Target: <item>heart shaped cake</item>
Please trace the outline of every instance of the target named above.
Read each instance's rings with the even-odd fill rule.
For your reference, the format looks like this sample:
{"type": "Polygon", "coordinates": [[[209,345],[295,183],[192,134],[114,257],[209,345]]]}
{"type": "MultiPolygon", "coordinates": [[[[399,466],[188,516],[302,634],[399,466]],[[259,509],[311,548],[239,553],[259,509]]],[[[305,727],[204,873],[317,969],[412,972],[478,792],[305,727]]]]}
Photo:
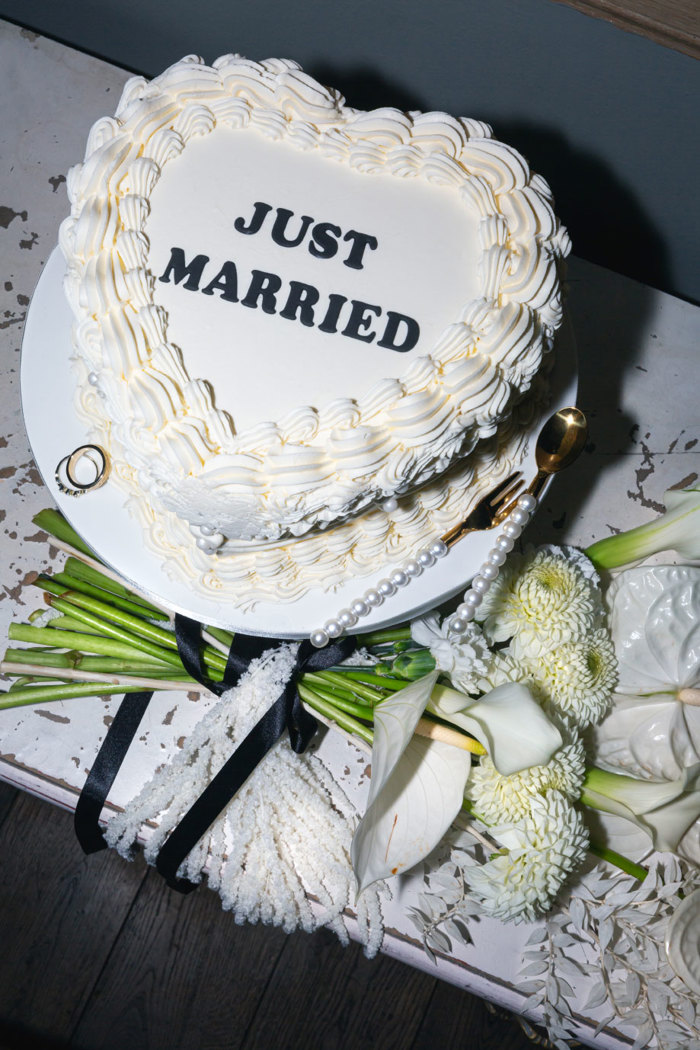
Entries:
{"type": "Polygon", "coordinates": [[[361,112],[348,107],[338,92],[323,87],[288,60],[252,61],[226,55],[210,67],[191,55],[150,82],[136,77],[127,83],[115,117],[101,120],[91,130],[84,161],[68,174],[71,214],[61,227],[60,243],[67,262],[66,290],[73,312],[80,406],[160,551],[176,560],[189,560],[199,581],[273,579],[277,597],[294,597],[317,573],[366,571],[382,548],[407,549],[436,526],[431,514],[440,507],[441,525],[463,512],[464,502],[449,496],[477,479],[482,488],[508,469],[536,376],[541,372],[561,321],[560,264],[569,240],[554,214],[549,189],[514,149],[493,139],[486,124],[441,113],[361,112]]]}

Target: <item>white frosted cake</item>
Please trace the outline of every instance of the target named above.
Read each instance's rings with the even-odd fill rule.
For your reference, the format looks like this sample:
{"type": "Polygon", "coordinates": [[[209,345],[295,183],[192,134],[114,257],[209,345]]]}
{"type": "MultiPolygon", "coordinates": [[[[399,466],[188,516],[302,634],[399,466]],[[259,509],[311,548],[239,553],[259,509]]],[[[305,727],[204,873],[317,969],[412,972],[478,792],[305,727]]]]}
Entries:
{"type": "Polygon", "coordinates": [[[569,239],[554,215],[549,188],[514,149],[495,140],[484,123],[437,113],[354,110],[288,60],[252,61],[226,55],[209,67],[196,57],[185,58],[150,83],[138,77],[128,82],[115,115],[92,127],[84,161],[68,174],[71,214],[61,228],[60,244],[67,261],[66,289],[73,312],[79,405],[146,530],[148,541],[175,570],[207,589],[232,588],[243,606],[267,595],[291,600],[310,587],[370,572],[376,563],[405,553],[455,523],[482,490],[510,470],[520,453],[537,383],[561,320],[559,266],[569,239]]]}

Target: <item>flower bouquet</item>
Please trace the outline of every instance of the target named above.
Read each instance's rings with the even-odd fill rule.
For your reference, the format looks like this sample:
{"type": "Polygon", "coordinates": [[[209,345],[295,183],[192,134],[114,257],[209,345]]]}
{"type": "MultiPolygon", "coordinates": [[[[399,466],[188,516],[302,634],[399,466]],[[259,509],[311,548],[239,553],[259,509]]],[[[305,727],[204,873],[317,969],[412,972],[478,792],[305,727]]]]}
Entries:
{"type": "MultiPolygon", "coordinates": [[[[548,548],[512,554],[487,592],[472,604],[473,619],[435,613],[405,626],[363,635],[353,656],[337,666],[302,674],[295,688],[305,708],[371,753],[371,787],[360,822],[336,783],[329,806],[329,773],[279,743],[183,862],[179,874],[195,883],[206,877],[239,919],[313,928],[321,919],[345,939],[342,912],[350,904],[359,915],[370,955],[381,943],[381,897],[386,881],[425,862],[424,892],[411,913],[429,955],[451,951],[452,940],[470,940],[469,923],[481,914],[515,924],[539,919],[525,961],[526,1010],[538,1008],[557,1047],[574,1034],[572,976],[594,978],[587,1005],[636,1030],[640,1047],[653,1037],[661,1048],[692,1044],[700,976],[671,917],[685,915],[682,931],[697,928],[700,791],[700,647],[700,569],[684,566],[629,569],[604,586],[599,573],[667,547],[697,558],[698,491],[667,494],[667,514],[658,523],[595,543],[585,554],[571,548],[548,548]],[[652,849],[677,853],[643,868],[638,859],[652,849]],[[591,868],[591,855],[614,866],[591,868]],[[604,824],[588,815],[606,813],[604,824]]],[[[35,521],[70,551],[63,573],[35,580],[49,607],[10,627],[10,639],[31,647],[7,650],[1,670],[15,679],[0,708],[79,696],[161,689],[201,692],[206,688],[182,663],[168,614],[113,578],[56,512],[42,512],[35,521]]],[[[147,821],[157,821],[144,849],[152,862],[189,804],[291,674],[297,649],[292,643],[261,653],[235,687],[207,713],[179,753],[108,826],[107,841],[128,856],[147,821]]],[[[201,665],[213,679],[223,676],[232,635],[211,626],[202,633],[201,665]]]]}

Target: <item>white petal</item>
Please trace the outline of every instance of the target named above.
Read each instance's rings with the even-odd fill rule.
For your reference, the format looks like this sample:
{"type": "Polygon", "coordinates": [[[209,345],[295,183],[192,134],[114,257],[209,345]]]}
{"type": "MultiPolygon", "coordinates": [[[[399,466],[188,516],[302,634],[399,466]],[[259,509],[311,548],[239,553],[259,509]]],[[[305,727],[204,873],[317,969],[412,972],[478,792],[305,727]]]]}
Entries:
{"type": "Polygon", "coordinates": [[[470,753],[441,742],[412,737],[380,793],[376,796],[359,825],[352,842],[352,861],[360,893],[375,881],[407,871],[430,853],[443,836],[460,810],[470,767],[470,753]]]}
{"type": "Polygon", "coordinates": [[[438,676],[438,672],[432,672],[382,701],[375,709],[374,734],[371,766],[372,770],[371,786],[367,804],[369,808],[380,793],[412,737],[416,726],[425,709],[438,676]]]}
{"type": "MultiPolygon", "coordinates": [[[[499,773],[507,776],[533,766],[547,764],[562,744],[561,733],[549,720],[526,686],[519,683],[508,682],[496,688],[476,702],[458,712],[443,710],[442,703],[432,703],[431,708],[451,722],[475,736],[486,748],[499,773]]],[[[444,691],[438,686],[433,695],[439,699],[444,691]]]]}
{"type": "Polygon", "coordinates": [[[679,777],[685,767],[700,761],[700,708],[684,704],[676,700],[675,695],[654,695],[647,697],[616,696],[613,701],[613,710],[594,731],[596,764],[612,769],[622,770],[635,776],[673,781],[679,777]]]}
{"type": "Polygon", "coordinates": [[[684,566],[656,566],[631,569],[620,574],[609,588],[608,599],[611,609],[611,629],[620,666],[619,692],[629,694],[644,694],[695,685],[700,679],[700,568],[684,566]]]}

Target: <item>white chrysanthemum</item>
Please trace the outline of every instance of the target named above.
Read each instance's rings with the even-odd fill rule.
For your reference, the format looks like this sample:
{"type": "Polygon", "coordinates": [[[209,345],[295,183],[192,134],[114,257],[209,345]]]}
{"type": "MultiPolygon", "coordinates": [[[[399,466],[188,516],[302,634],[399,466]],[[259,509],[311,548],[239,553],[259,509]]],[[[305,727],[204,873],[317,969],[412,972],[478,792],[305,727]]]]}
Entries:
{"type": "Polygon", "coordinates": [[[448,675],[456,688],[468,693],[478,693],[483,691],[482,681],[488,674],[494,658],[480,627],[474,623],[468,624],[464,632],[458,636],[448,635],[447,620],[441,623],[437,614],[433,613],[411,623],[411,634],[414,641],[428,648],[436,662],[437,669],[448,675]]]}
{"type": "Polygon", "coordinates": [[[585,773],[585,751],[582,743],[577,739],[560,748],[547,765],[534,766],[509,776],[499,774],[490,758],[483,755],[479,765],[472,769],[467,789],[467,797],[475,803],[475,811],[490,824],[521,820],[530,811],[533,795],[543,795],[555,789],[572,802],[580,797],[582,783],[585,773]]]}
{"type": "Polygon", "coordinates": [[[618,677],[618,666],[613,644],[607,628],[601,626],[582,639],[566,643],[549,652],[540,660],[523,660],[523,668],[532,678],[536,691],[545,706],[561,713],[581,729],[596,723],[608,710],[618,677]]]}
{"type": "Polygon", "coordinates": [[[532,796],[530,814],[517,823],[490,829],[490,833],[502,846],[504,851],[486,863],[463,869],[463,874],[472,894],[487,914],[502,921],[530,922],[549,910],[568,875],[580,865],[586,856],[588,838],[582,817],[559,792],[553,791],[544,796],[532,796]]]}
{"type": "Polygon", "coordinates": [[[536,659],[554,648],[574,639],[583,637],[600,625],[603,613],[600,594],[594,582],[587,578],[579,565],[565,554],[543,549],[528,554],[511,556],[477,610],[478,619],[484,621],[484,631],[489,642],[502,642],[512,638],[511,649],[514,657],[536,659]]]}

